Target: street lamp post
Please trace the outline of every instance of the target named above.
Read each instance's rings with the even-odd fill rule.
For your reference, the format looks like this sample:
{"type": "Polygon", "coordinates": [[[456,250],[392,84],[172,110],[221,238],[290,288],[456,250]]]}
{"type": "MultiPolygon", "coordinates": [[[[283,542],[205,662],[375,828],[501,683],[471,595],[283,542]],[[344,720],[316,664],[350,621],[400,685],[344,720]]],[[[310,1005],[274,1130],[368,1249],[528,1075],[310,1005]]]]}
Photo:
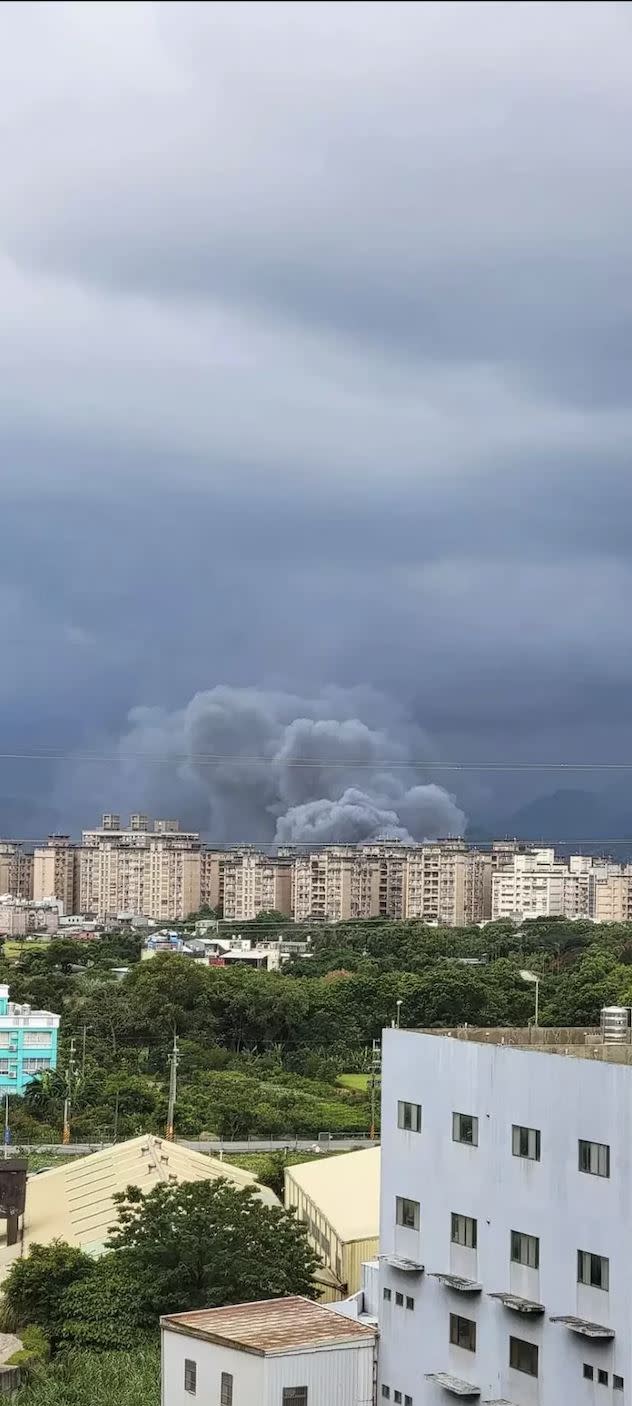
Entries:
{"type": "Polygon", "coordinates": [[[536,974],[527,970],[520,970],[520,978],[527,983],[531,984],[535,984],[535,1007],[534,1026],[537,1028],[539,1024],[539,991],[540,977],[536,974]]]}
{"type": "Polygon", "coordinates": [[[396,1001],[397,1010],[396,1025],[398,1029],[400,1028],[401,1018],[401,1009],[403,1002],[402,997],[396,1001]]]}

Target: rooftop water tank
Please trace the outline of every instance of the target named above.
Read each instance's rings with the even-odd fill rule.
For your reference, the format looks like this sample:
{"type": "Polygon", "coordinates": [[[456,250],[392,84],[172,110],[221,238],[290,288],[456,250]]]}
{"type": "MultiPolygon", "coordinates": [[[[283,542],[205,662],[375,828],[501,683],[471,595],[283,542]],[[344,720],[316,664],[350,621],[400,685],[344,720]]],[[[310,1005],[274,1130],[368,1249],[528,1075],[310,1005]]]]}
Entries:
{"type": "Polygon", "coordinates": [[[601,1034],[604,1043],[613,1044],[629,1043],[631,1035],[631,1007],[613,1006],[601,1008],[601,1034]]]}

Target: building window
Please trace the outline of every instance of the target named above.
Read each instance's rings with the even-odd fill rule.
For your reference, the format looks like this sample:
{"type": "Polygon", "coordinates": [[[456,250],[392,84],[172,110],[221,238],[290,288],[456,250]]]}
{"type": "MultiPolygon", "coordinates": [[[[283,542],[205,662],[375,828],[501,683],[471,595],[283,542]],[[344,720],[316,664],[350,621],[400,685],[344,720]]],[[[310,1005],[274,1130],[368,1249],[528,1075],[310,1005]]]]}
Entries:
{"type": "Polygon", "coordinates": [[[308,1386],[300,1386],[298,1387],[291,1387],[283,1388],[282,1402],[282,1406],[308,1406],[308,1386]]]}
{"type": "Polygon", "coordinates": [[[454,1141],[471,1145],[478,1146],[478,1118],[471,1115],[454,1112],[452,1116],[452,1137],[454,1141]]]}
{"type": "Polygon", "coordinates": [[[540,1161],[540,1130],[513,1124],[512,1131],[512,1152],[514,1156],[540,1161]]]}
{"type": "Polygon", "coordinates": [[[610,1176],[610,1150],[609,1145],[579,1139],[579,1171],[607,1178],[610,1176]]]}
{"type": "Polygon", "coordinates": [[[477,1247],[477,1220],[467,1216],[456,1213],[452,1213],[451,1218],[451,1241],[456,1244],[476,1249],[477,1247]]]}
{"type": "Polygon", "coordinates": [[[583,1377],[589,1380],[593,1380],[594,1376],[594,1371],[592,1365],[584,1362],[583,1367],[583,1377]]]}
{"type": "Polygon", "coordinates": [[[403,1197],[396,1197],[396,1221],[399,1226],[418,1231],[420,1223],[420,1203],[416,1201],[403,1197]]]}
{"type": "Polygon", "coordinates": [[[593,1287],[608,1291],[609,1287],[609,1258],[578,1250],[578,1259],[577,1276],[578,1282],[593,1287]]]}
{"type": "Polygon", "coordinates": [[[398,1390],[394,1390],[393,1399],[397,1406],[401,1406],[402,1400],[402,1393],[398,1390]]]}
{"type": "Polygon", "coordinates": [[[410,1311],[414,1311],[414,1306],[415,1304],[414,1297],[406,1296],[406,1309],[410,1311]]]}
{"type": "Polygon", "coordinates": [[[450,1343],[461,1348],[472,1352],[476,1352],[476,1322],[455,1314],[450,1314],[450,1343]]]}
{"type": "Polygon", "coordinates": [[[405,1394],[404,1399],[404,1406],[413,1406],[413,1399],[411,1395],[405,1394]]]}
{"type": "Polygon", "coordinates": [[[612,1384],[613,1386],[613,1390],[624,1391],[624,1379],[621,1375],[613,1374],[612,1384]]]}
{"type": "Polygon", "coordinates": [[[539,1237],[534,1236],[511,1230],[511,1261],[535,1269],[539,1269],[539,1237]]]}
{"type": "Polygon", "coordinates": [[[603,1369],[598,1369],[598,1383],[601,1385],[608,1386],[609,1380],[608,1372],[603,1369]]]}
{"type": "Polygon", "coordinates": [[[510,1336],[510,1367],[534,1377],[538,1377],[538,1348],[535,1344],[510,1336]]]}
{"type": "Polygon", "coordinates": [[[185,1359],[184,1368],[184,1388],[186,1392],[192,1395],[196,1395],[196,1385],[197,1371],[196,1362],[189,1359],[185,1359]]]}
{"type": "Polygon", "coordinates": [[[220,1406],[233,1406],[233,1375],[223,1371],[221,1375],[220,1392],[220,1406]]]}
{"type": "Polygon", "coordinates": [[[383,1297],[385,1301],[390,1302],[392,1298],[392,1292],[390,1288],[385,1287],[383,1291],[383,1297]]]}
{"type": "Polygon", "coordinates": [[[395,1301],[397,1306],[403,1307],[404,1303],[404,1295],[400,1292],[396,1292],[395,1301]]]}
{"type": "Polygon", "coordinates": [[[421,1126],[422,1110],[421,1105],[414,1103],[402,1101],[398,1101],[398,1128],[402,1130],[411,1131],[417,1133],[421,1132],[421,1126]]]}
{"type": "Polygon", "coordinates": [[[48,1047],[51,1043],[51,1031],[45,1031],[40,1032],[36,1031],[25,1031],[23,1037],[23,1043],[25,1047],[48,1047]]]}
{"type": "Polygon", "coordinates": [[[383,1384],[381,1390],[382,1398],[387,1400],[390,1399],[390,1389],[388,1385],[383,1384]]]}

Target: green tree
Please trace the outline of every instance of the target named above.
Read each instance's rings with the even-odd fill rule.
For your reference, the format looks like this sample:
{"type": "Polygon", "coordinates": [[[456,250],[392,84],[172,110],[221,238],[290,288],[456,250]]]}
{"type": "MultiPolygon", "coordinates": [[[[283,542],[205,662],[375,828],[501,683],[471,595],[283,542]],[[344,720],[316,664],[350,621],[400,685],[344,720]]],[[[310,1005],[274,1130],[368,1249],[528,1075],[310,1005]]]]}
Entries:
{"type": "Polygon", "coordinates": [[[5,1327],[19,1328],[35,1322],[50,1336],[54,1337],[59,1325],[60,1304],[65,1290],[70,1284],[77,1284],[93,1272],[94,1261],[82,1251],[58,1239],[45,1246],[33,1243],[27,1256],[14,1261],[3,1284],[3,1323],[5,1327]]]}
{"type": "Polygon", "coordinates": [[[294,1294],[314,1297],[313,1276],[317,1263],[302,1226],[289,1211],[263,1204],[253,1188],[237,1189],[224,1179],[187,1183],[160,1183],[146,1196],[134,1186],[116,1197],[119,1220],[109,1242],[126,1282],[134,1288],[139,1312],[149,1323],[163,1313],[294,1294]]]}

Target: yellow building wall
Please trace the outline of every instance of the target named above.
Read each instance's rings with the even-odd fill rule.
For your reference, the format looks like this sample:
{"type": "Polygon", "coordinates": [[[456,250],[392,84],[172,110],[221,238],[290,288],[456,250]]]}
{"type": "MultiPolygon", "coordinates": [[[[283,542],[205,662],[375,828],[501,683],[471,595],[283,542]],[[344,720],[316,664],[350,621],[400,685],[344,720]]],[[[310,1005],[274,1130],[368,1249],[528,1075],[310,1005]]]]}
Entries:
{"type": "Polygon", "coordinates": [[[293,1180],[288,1169],[285,1180],[285,1207],[296,1206],[298,1218],[307,1226],[310,1242],[325,1267],[335,1279],[340,1281],[343,1287],[338,1289],[334,1284],[320,1283],[318,1273],[315,1277],[319,1287],[319,1297],[323,1303],[336,1302],[358,1291],[362,1284],[361,1262],[375,1258],[378,1251],[378,1237],[342,1243],[336,1232],[317,1207],[293,1180]]]}
{"type": "Polygon", "coordinates": [[[348,1295],[355,1293],[362,1287],[362,1275],[361,1266],[363,1262],[375,1259],[378,1253],[379,1245],[378,1236],[370,1238],[348,1242],[343,1248],[343,1276],[347,1284],[347,1291],[348,1295]]]}

